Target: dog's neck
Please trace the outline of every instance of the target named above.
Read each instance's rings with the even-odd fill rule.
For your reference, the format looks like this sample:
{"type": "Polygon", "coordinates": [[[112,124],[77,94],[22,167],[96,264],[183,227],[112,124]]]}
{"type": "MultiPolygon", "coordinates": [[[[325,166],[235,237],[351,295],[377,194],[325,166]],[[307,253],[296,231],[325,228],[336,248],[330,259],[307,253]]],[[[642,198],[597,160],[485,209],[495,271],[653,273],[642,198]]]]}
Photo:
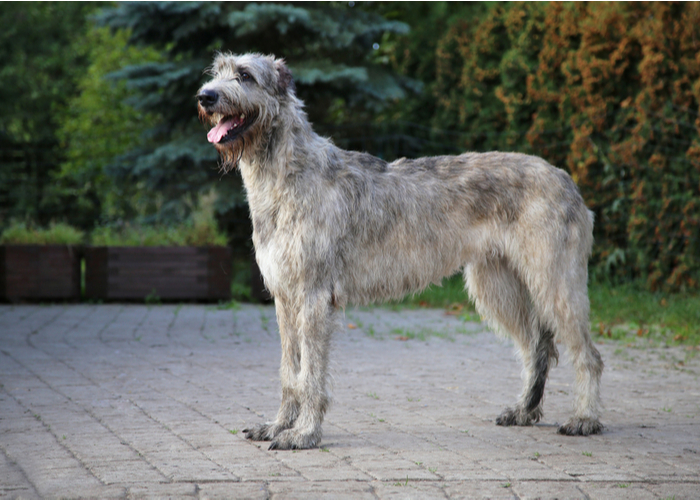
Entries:
{"type": "Polygon", "coordinates": [[[320,163],[314,160],[317,155],[322,154],[330,142],[316,134],[302,109],[304,104],[293,95],[287,102],[283,103],[278,114],[271,119],[259,137],[253,154],[243,156],[239,164],[240,171],[243,179],[251,212],[253,217],[276,213],[283,199],[288,199],[284,206],[294,206],[298,199],[296,191],[303,171],[314,168],[320,163]]]}
{"type": "Polygon", "coordinates": [[[290,178],[313,166],[318,162],[311,161],[320,151],[330,144],[328,140],[319,136],[314,132],[305,112],[302,101],[293,96],[282,105],[278,114],[272,119],[264,132],[259,137],[253,154],[244,156],[241,160],[240,167],[244,182],[249,193],[253,190],[289,182],[290,178]]]}

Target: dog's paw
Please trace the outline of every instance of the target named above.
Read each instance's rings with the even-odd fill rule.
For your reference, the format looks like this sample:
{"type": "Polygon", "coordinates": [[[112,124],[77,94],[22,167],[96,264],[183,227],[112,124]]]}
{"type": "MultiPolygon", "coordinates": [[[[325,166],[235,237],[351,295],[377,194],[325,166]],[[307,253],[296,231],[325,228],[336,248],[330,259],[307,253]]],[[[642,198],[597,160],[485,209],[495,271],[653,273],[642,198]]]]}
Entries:
{"type": "Polygon", "coordinates": [[[279,434],[285,430],[285,428],[278,425],[273,422],[269,422],[264,424],[259,424],[250,429],[244,429],[243,431],[247,439],[254,441],[271,441],[279,434]]]}
{"type": "Polygon", "coordinates": [[[296,429],[289,429],[280,433],[272,442],[269,447],[269,450],[286,450],[307,449],[316,447],[321,442],[321,432],[304,433],[296,429]]]}
{"type": "Polygon", "coordinates": [[[571,436],[587,436],[591,434],[595,434],[602,433],[604,427],[598,420],[583,418],[572,418],[569,422],[559,427],[558,432],[559,434],[571,436]]]}
{"type": "Polygon", "coordinates": [[[496,424],[500,426],[510,426],[517,425],[518,415],[518,409],[508,408],[502,412],[496,419],[496,424]]]}
{"type": "Polygon", "coordinates": [[[496,424],[502,426],[528,426],[539,421],[542,417],[543,413],[540,407],[538,407],[528,414],[525,409],[518,407],[515,408],[506,408],[496,419],[496,424]]]}

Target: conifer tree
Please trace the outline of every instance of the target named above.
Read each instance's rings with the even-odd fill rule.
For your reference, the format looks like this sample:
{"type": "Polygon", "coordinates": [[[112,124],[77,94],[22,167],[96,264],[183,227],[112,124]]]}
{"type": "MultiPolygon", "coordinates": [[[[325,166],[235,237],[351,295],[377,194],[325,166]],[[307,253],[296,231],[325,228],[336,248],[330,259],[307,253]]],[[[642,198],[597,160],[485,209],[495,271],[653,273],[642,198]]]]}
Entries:
{"type": "MultiPolygon", "coordinates": [[[[144,146],[131,150],[109,166],[108,173],[123,182],[141,182],[148,191],[162,195],[164,201],[158,216],[164,220],[181,218],[186,197],[218,180],[216,151],[206,141],[203,127],[197,120],[194,95],[206,78],[202,71],[210,64],[216,51],[272,53],[285,58],[294,76],[298,95],[305,101],[311,122],[342,121],[350,111],[356,116],[371,114],[387,102],[402,98],[408,81],[394,75],[388,68],[374,61],[373,53],[384,32],[402,33],[408,31],[407,25],[355,7],[354,2],[297,4],[200,2],[157,2],[151,3],[123,3],[98,15],[98,22],[116,29],[130,29],[131,43],[152,45],[163,51],[163,60],[128,67],[110,76],[126,79],[128,86],[140,90],[139,97],[130,102],[138,109],[158,117],[154,127],[146,131],[147,139],[144,146]]],[[[228,192],[223,198],[233,205],[243,203],[242,192],[235,184],[239,176],[230,176],[225,183],[216,184],[228,192]]],[[[219,211],[228,208],[219,204],[219,211]]]]}

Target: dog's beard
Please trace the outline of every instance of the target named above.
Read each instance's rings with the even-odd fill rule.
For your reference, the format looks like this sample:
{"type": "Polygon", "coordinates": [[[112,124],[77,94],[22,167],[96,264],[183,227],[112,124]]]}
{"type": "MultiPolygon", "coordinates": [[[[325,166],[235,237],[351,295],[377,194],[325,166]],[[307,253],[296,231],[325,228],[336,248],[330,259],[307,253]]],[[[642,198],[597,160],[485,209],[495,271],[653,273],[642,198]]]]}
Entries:
{"type": "Polygon", "coordinates": [[[223,173],[227,173],[236,168],[239,164],[245,152],[249,146],[249,141],[246,134],[239,137],[233,141],[214,145],[219,153],[220,159],[220,171],[223,173]]]}

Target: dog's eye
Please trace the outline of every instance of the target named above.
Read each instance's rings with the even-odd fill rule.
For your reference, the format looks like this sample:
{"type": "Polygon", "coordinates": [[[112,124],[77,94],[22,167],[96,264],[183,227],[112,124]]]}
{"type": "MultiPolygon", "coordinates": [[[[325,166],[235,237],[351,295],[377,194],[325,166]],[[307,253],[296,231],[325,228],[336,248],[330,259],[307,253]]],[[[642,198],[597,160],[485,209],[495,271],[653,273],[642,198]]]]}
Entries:
{"type": "Polygon", "coordinates": [[[248,81],[252,78],[249,73],[245,72],[241,72],[240,75],[241,82],[242,81],[248,81]]]}

